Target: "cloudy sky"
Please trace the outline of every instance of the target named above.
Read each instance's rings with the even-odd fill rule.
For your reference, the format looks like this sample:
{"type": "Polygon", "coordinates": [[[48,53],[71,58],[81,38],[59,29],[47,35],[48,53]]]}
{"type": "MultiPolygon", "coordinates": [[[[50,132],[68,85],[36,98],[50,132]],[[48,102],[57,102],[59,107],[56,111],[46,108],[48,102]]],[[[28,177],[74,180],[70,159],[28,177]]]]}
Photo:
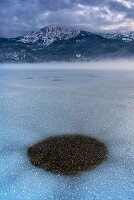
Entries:
{"type": "Polygon", "coordinates": [[[41,28],[46,25],[55,25],[68,26],[77,28],[81,28],[85,30],[94,31],[114,31],[112,32],[129,31],[134,30],[134,0],[0,0],[0,37],[13,37],[25,34],[33,30],[35,31],[41,28]]]}

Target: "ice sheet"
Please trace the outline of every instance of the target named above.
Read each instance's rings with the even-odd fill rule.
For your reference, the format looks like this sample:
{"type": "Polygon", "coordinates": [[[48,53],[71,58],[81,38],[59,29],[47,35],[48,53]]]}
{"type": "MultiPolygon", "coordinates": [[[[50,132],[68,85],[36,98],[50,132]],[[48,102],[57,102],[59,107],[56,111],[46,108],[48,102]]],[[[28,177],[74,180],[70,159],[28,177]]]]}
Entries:
{"type": "Polygon", "coordinates": [[[30,68],[29,70],[23,69],[4,69],[3,66],[0,70],[0,199],[3,200],[66,200],[121,200],[134,200],[134,71],[120,70],[70,70],[42,69],[30,68]],[[72,133],[83,133],[101,140],[107,145],[109,153],[108,159],[92,171],[83,173],[81,176],[73,177],[65,177],[59,176],[46,172],[31,165],[27,156],[27,148],[39,141],[51,135],[64,134],[70,134],[72,133]]]}

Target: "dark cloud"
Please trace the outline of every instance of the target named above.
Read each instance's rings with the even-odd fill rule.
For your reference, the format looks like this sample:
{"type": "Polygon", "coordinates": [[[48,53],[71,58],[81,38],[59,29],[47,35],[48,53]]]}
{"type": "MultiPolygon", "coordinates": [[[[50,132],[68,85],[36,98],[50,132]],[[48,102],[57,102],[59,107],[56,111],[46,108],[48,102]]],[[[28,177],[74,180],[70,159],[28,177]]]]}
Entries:
{"type": "Polygon", "coordinates": [[[102,31],[102,30],[106,31],[110,30],[115,31],[126,31],[134,29],[134,0],[54,0],[0,0],[0,37],[13,37],[25,34],[33,30],[37,30],[42,27],[46,25],[56,25],[71,26],[71,27],[87,29],[91,31],[102,31]]]}

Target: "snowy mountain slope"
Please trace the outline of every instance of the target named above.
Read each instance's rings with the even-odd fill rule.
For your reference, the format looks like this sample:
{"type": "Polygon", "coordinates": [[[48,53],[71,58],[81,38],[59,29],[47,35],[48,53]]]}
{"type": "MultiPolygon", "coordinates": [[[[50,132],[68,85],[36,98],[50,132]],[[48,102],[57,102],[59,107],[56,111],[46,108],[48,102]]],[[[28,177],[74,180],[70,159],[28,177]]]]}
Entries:
{"type": "Polygon", "coordinates": [[[52,43],[57,40],[67,40],[71,38],[76,37],[80,32],[79,30],[75,30],[62,28],[55,26],[47,26],[41,29],[37,32],[33,32],[29,34],[26,35],[18,40],[19,41],[25,43],[37,43],[37,42],[41,43],[46,46],[50,45],[52,43]]]}
{"type": "Polygon", "coordinates": [[[83,61],[91,60],[106,59],[128,57],[134,57],[134,32],[127,34],[107,34],[99,33],[101,34],[92,33],[85,31],[76,30],[68,29],[63,28],[54,26],[46,26],[37,32],[33,32],[22,37],[12,38],[8,39],[4,38],[0,38],[0,62],[34,62],[55,61],[66,61],[85,60],[83,61]]]}
{"type": "Polygon", "coordinates": [[[110,39],[114,39],[121,40],[125,42],[130,42],[134,41],[134,32],[129,32],[131,33],[125,33],[121,34],[115,33],[114,34],[110,33],[97,33],[100,35],[105,38],[110,39]]]}
{"type": "Polygon", "coordinates": [[[56,41],[52,43],[52,44],[48,46],[47,50],[44,55],[43,52],[43,50],[39,51],[49,60],[57,60],[61,59],[66,60],[91,60],[104,58],[117,57],[119,56],[119,53],[117,53],[121,50],[120,54],[123,54],[123,50],[126,46],[126,44],[121,41],[113,40],[106,39],[98,35],[92,34],[87,32],[81,31],[79,35],[77,37],[69,39],[69,40],[56,41]]]}

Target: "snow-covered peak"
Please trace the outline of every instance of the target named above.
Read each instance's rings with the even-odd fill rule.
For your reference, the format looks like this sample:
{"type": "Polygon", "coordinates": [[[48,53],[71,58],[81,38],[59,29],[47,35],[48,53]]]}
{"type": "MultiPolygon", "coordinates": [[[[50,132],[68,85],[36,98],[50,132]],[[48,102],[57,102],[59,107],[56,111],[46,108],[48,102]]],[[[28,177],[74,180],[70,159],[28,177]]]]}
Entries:
{"type": "Polygon", "coordinates": [[[77,36],[80,32],[79,30],[74,30],[70,29],[62,28],[55,26],[47,26],[43,28],[42,28],[37,32],[33,32],[29,34],[27,34],[18,41],[20,41],[24,43],[34,43],[39,41],[43,42],[43,45],[47,46],[51,44],[53,42],[57,40],[62,40],[62,39],[66,40],[77,36]]]}
{"type": "MultiPolygon", "coordinates": [[[[65,28],[57,26],[44,26],[46,27],[42,28],[37,32],[32,32],[28,34],[27,34],[23,37],[19,38],[18,41],[25,43],[30,43],[34,44],[36,43],[40,44],[44,46],[48,46],[52,43],[57,40],[67,40],[71,38],[73,38],[79,35],[80,31],[81,30],[74,30],[70,28],[65,28]]],[[[105,38],[109,39],[113,39],[120,40],[127,43],[127,42],[131,42],[134,41],[134,32],[129,32],[131,33],[97,33],[97,35],[99,35],[105,38]]],[[[87,33],[89,33],[88,30],[87,33]]]]}
{"type": "Polygon", "coordinates": [[[129,32],[131,33],[121,33],[123,34],[115,33],[111,34],[113,33],[99,33],[99,35],[103,36],[105,38],[112,39],[116,39],[121,40],[125,42],[132,42],[134,39],[134,32],[129,32]]]}

